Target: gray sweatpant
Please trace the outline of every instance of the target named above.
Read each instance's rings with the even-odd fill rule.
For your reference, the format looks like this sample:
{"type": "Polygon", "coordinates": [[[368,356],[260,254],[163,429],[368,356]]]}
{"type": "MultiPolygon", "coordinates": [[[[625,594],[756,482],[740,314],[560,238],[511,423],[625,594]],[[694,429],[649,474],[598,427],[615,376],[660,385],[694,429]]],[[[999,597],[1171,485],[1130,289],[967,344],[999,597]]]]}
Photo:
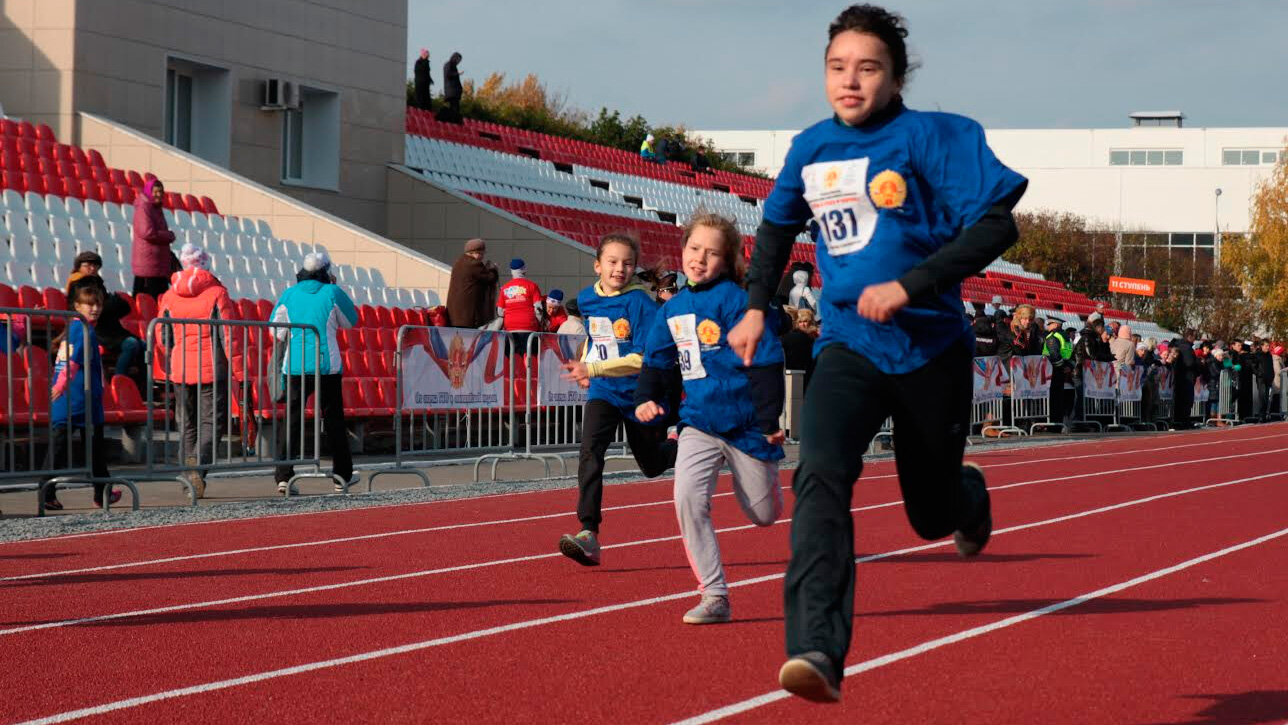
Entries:
{"type": "Polygon", "coordinates": [[[691,427],[686,427],[680,432],[675,468],[674,494],[678,520],[690,565],[699,583],[699,591],[706,595],[727,596],[728,591],[715,530],[711,517],[711,505],[721,467],[726,461],[732,470],[735,496],[748,519],[758,526],[770,526],[782,511],[783,500],[776,463],[759,460],[739,450],[724,440],[691,427]]]}

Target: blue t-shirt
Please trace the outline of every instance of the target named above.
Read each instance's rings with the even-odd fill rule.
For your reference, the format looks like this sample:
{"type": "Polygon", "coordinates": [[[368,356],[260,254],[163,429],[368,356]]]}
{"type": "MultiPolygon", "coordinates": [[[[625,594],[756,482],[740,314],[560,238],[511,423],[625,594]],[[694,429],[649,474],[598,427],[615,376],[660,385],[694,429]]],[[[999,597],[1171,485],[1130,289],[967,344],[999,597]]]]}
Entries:
{"type": "MultiPolygon", "coordinates": [[[[760,460],[773,461],[783,458],[783,448],[766,442],[765,433],[757,424],[757,410],[749,377],[740,357],[728,345],[727,334],[742,317],[747,307],[747,291],[726,277],[709,285],[687,286],[665,303],[647,337],[645,363],[650,368],[669,369],[679,363],[685,396],[680,408],[680,423],[726,439],[738,449],[760,460]]],[[[785,357],[775,329],[769,329],[762,337],[753,357],[753,367],[782,364],[785,357]]]]}
{"type": "Polygon", "coordinates": [[[85,374],[90,375],[90,415],[95,426],[102,426],[104,417],[103,394],[103,370],[98,341],[93,326],[88,327],[89,362],[88,370],[85,365],[85,324],[79,319],[73,319],[69,324],[65,341],[55,352],[56,358],[53,375],[55,385],[68,373],[68,361],[75,361],[81,368],[69,379],[64,393],[51,401],[50,413],[53,426],[85,427],[85,374]]]}
{"type": "Polygon", "coordinates": [[[839,343],[868,358],[881,370],[892,375],[916,370],[971,332],[962,312],[959,287],[911,302],[884,325],[859,317],[856,303],[865,287],[896,280],[981,218],[992,207],[1025,183],[1025,178],[1003,165],[988,147],[982,127],[970,119],[951,114],[908,110],[897,101],[887,116],[869,125],[850,127],[834,118],[813,125],[796,136],[763,211],[766,222],[795,228],[813,220],[819,268],[824,282],[820,302],[822,330],[814,351],[839,343]]]}
{"type": "MultiPolygon", "coordinates": [[[[643,286],[631,284],[620,294],[609,296],[600,295],[593,284],[579,293],[577,300],[589,337],[583,362],[602,362],[634,354],[644,355],[644,338],[654,322],[659,306],[643,286]]],[[[587,400],[600,400],[610,403],[634,421],[634,395],[638,380],[638,374],[624,377],[591,377],[587,400]]]]}

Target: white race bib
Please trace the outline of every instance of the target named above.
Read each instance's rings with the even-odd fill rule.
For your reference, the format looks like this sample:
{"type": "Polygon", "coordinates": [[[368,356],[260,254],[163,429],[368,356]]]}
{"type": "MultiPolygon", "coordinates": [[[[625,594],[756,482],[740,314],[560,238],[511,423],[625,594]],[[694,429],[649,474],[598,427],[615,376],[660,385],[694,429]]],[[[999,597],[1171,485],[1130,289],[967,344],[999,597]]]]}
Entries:
{"type": "Polygon", "coordinates": [[[620,357],[612,320],[606,317],[587,317],[588,332],[590,340],[585,357],[584,362],[605,362],[620,357]]]}
{"type": "Polygon", "coordinates": [[[863,158],[843,161],[813,163],[803,167],[801,174],[805,189],[804,196],[813,213],[829,252],[833,257],[861,251],[871,240],[878,221],[877,211],[867,193],[867,174],[869,159],[863,158]]]}
{"type": "Polygon", "coordinates": [[[701,360],[701,347],[697,334],[695,314],[686,314],[668,318],[667,323],[672,337],[677,347],[677,357],[683,380],[689,380],[704,378],[707,374],[701,360]]]}

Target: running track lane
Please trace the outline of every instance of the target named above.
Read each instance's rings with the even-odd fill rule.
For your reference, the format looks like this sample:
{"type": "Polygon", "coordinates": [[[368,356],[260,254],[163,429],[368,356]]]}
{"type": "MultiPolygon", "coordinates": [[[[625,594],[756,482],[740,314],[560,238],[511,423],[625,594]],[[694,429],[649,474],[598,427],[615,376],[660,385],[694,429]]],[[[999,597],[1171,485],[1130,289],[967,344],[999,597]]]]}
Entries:
{"type": "MultiPolygon", "coordinates": [[[[468,528],[332,545],[268,551],[233,558],[184,560],[140,567],[83,572],[45,578],[0,582],[5,601],[0,636],[17,627],[117,612],[144,610],[279,591],[357,582],[377,583],[389,577],[408,577],[408,570],[442,573],[441,569],[475,564],[480,530],[468,528]],[[372,555],[388,546],[396,546],[397,555],[372,555]],[[266,590],[265,582],[282,582],[266,590]]],[[[1159,472],[1169,466],[1142,460],[1125,468],[1103,468],[1128,464],[1123,458],[1096,458],[1065,462],[1066,476],[1081,475],[1066,482],[1049,477],[1014,481],[1016,477],[1051,474],[1045,466],[999,468],[990,475],[994,489],[1005,499],[1017,488],[1129,481],[1139,475],[1159,472]],[[1128,471],[1109,477],[1099,471],[1128,471]]],[[[502,533],[487,533],[488,552],[504,566],[534,559],[560,559],[549,542],[548,520],[505,523],[502,533]]],[[[663,540],[649,546],[679,545],[669,506],[634,509],[617,533],[628,537],[625,543],[663,540]]],[[[1284,457],[1282,453],[1251,452],[1262,444],[1255,442],[1214,450],[1200,447],[1190,456],[1207,452],[1212,459],[1238,459],[1264,466],[1284,457]]],[[[888,479],[858,490],[858,507],[885,506],[898,501],[897,485],[888,479]]],[[[747,526],[736,507],[716,503],[716,526],[747,526]]],[[[1193,463],[1175,468],[1205,468],[1202,458],[1189,458],[1193,463]]]]}
{"type": "MultiPolygon", "coordinates": [[[[741,623],[725,627],[698,629],[682,627],[677,621],[680,604],[643,608],[530,630],[525,634],[506,635],[438,649],[422,655],[405,655],[359,667],[338,668],[274,683],[248,686],[245,690],[275,693],[280,705],[283,689],[292,693],[287,699],[297,701],[294,693],[312,690],[314,680],[322,681],[319,691],[345,692],[347,697],[368,701],[366,706],[377,707],[382,718],[389,714],[389,708],[408,717],[423,717],[427,703],[436,702],[439,713],[457,686],[472,689],[497,685],[509,699],[527,693],[533,700],[509,700],[499,711],[485,701],[450,702],[451,716],[473,716],[489,720],[508,707],[517,707],[524,712],[534,712],[544,702],[560,699],[551,694],[577,683],[568,681],[558,662],[591,660],[576,671],[585,672],[604,693],[604,700],[585,704],[586,709],[613,707],[618,715],[665,719],[658,707],[704,704],[710,700],[709,683],[690,678],[680,683],[663,681],[660,686],[628,687],[624,693],[620,689],[629,683],[631,672],[644,679],[665,677],[664,665],[677,662],[710,664],[712,651],[721,658],[713,679],[717,685],[738,669],[738,665],[757,661],[757,676],[751,679],[753,689],[765,680],[764,662],[776,663],[781,658],[776,654],[781,638],[781,625],[777,621],[779,583],[738,589],[735,600],[741,623]],[[696,692],[657,699],[661,692],[673,692],[681,685],[697,686],[696,692]],[[612,652],[582,654],[590,641],[610,648],[612,652]],[[498,669],[499,679],[477,682],[477,674],[498,669]],[[715,635],[716,648],[688,649],[715,635]],[[484,707],[479,713],[455,712],[472,702],[484,707]],[[754,642],[762,646],[754,653],[738,652],[754,642]],[[410,711],[386,699],[402,700],[419,692],[404,704],[410,711]],[[742,628],[760,631],[753,637],[738,634],[742,628]],[[756,621],[755,611],[761,607],[767,621],[756,621]],[[360,692],[353,689],[354,682],[361,682],[360,692]],[[386,689],[378,684],[391,677],[386,689]],[[676,647],[684,651],[677,653],[666,651],[676,647]],[[721,651],[721,645],[730,645],[727,652],[721,651]],[[612,658],[607,668],[602,661],[612,658]],[[382,672],[392,666],[393,672],[382,672]]],[[[1058,579],[1062,588],[1102,570],[1098,567],[1088,567],[1078,558],[1045,560],[1060,555],[1056,553],[1040,555],[1022,554],[1000,557],[990,565],[988,558],[966,565],[981,576],[963,580],[975,587],[1016,589],[1034,586],[1044,577],[1016,573],[1015,567],[1037,567],[1038,572],[1058,579]],[[1002,581],[992,581],[1000,574],[1002,581]]],[[[926,604],[941,600],[944,577],[942,557],[914,558],[911,562],[889,563],[885,566],[911,566],[910,574],[920,574],[923,580],[911,590],[934,594],[926,604]]],[[[1166,518],[1189,515],[1215,505],[1209,492],[1174,498],[1138,507],[1136,511],[1147,509],[1166,518]]],[[[266,696],[231,690],[190,700],[206,712],[244,712],[244,708],[266,696]],[[227,703],[206,711],[209,697],[231,697],[239,709],[229,710],[227,703]]],[[[1133,566],[1161,553],[1151,550],[1161,546],[1158,518],[1152,527],[1127,526],[1134,531],[1128,547],[1137,553],[1117,564],[1133,566]]],[[[1102,514],[1106,524],[1092,524],[1098,517],[1082,518],[1077,530],[1084,531],[1089,527],[1106,529],[1099,541],[1103,544],[1125,528],[1117,519],[1121,514],[1102,514]]],[[[298,710],[273,711],[272,717],[305,717],[320,697],[316,692],[297,700],[298,710]]],[[[1001,536],[991,550],[1006,555],[1001,544],[1009,539],[1023,544],[1043,529],[1034,529],[1001,536]]],[[[1217,490],[1228,491],[1247,486],[1249,492],[1263,490],[1265,483],[1250,483],[1217,490]]],[[[980,597],[981,591],[946,592],[958,598],[980,597]]],[[[557,706],[551,702],[550,718],[567,708],[566,698],[557,706]]],[[[908,627],[911,637],[925,636],[927,626],[908,627]]],[[[198,707],[175,700],[168,704],[148,707],[198,707]]],[[[746,688],[746,673],[727,684],[746,688]]],[[[739,549],[750,551],[755,539],[740,540],[739,549]]],[[[1264,502],[1253,503],[1253,511],[1264,512],[1267,508],[1264,502]]],[[[1117,550],[1100,555],[1090,551],[1090,557],[1124,555],[1117,550]]],[[[1162,546],[1169,557],[1178,549],[1162,546]]],[[[908,607],[910,602],[899,600],[896,605],[908,607]]],[[[760,541],[759,548],[764,548],[767,540],[760,541]]],[[[1052,526],[1068,527],[1067,523],[1052,526]]],[[[946,547],[937,547],[942,554],[946,547]]]]}
{"type": "MultiPolygon", "coordinates": [[[[575,489],[550,490],[380,507],[282,515],[240,520],[205,522],[86,534],[27,541],[0,543],[0,578],[95,567],[107,562],[128,562],[251,547],[286,545],[337,538],[337,531],[348,536],[371,535],[405,530],[546,515],[553,531],[571,530],[577,525],[572,509],[576,499],[575,489]]],[[[1126,453],[1131,462],[1156,455],[1160,461],[1220,449],[1228,443],[1244,441],[1269,447],[1288,438],[1288,423],[1246,428],[1077,442],[1031,449],[990,450],[986,448],[968,449],[968,457],[1003,471],[1034,460],[1065,459],[1052,462],[1059,467],[1093,456],[1126,453]]],[[[608,533],[631,508],[618,512],[617,507],[645,504],[664,505],[670,498],[672,479],[608,486],[605,504],[607,508],[605,526],[608,533]]],[[[865,491],[867,483],[880,480],[893,481],[893,461],[883,460],[867,464],[857,492],[865,491]]]]}

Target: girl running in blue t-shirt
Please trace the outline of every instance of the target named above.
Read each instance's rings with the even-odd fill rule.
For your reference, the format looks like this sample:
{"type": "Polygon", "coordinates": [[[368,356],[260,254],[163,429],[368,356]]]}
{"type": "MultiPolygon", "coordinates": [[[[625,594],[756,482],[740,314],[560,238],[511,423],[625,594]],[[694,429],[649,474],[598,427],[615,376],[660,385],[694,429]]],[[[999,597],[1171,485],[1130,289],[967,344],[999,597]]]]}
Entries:
{"type": "Polygon", "coordinates": [[[861,455],[887,417],[893,417],[897,470],[909,520],[918,535],[931,540],[952,534],[961,556],[978,555],[992,532],[991,510],[982,471],[962,461],[971,405],[973,338],[961,308],[960,281],[981,270],[1018,239],[1011,211],[1026,189],[1026,180],[996,160],[978,123],[957,115],[913,111],[900,98],[909,68],[903,18],[874,5],[853,5],[831,23],[825,57],[825,90],[834,115],[797,135],[765,207],[749,275],[749,310],[728,339],[748,364],[764,329],[764,310],[786,266],[794,237],[813,221],[823,285],[820,302],[822,333],[815,346],[816,365],[804,406],[799,469],[795,473],[791,560],[785,582],[786,661],[778,677],[783,688],[812,701],[837,701],[851,636],[855,569],[851,493],[862,468],[861,455]]]}

